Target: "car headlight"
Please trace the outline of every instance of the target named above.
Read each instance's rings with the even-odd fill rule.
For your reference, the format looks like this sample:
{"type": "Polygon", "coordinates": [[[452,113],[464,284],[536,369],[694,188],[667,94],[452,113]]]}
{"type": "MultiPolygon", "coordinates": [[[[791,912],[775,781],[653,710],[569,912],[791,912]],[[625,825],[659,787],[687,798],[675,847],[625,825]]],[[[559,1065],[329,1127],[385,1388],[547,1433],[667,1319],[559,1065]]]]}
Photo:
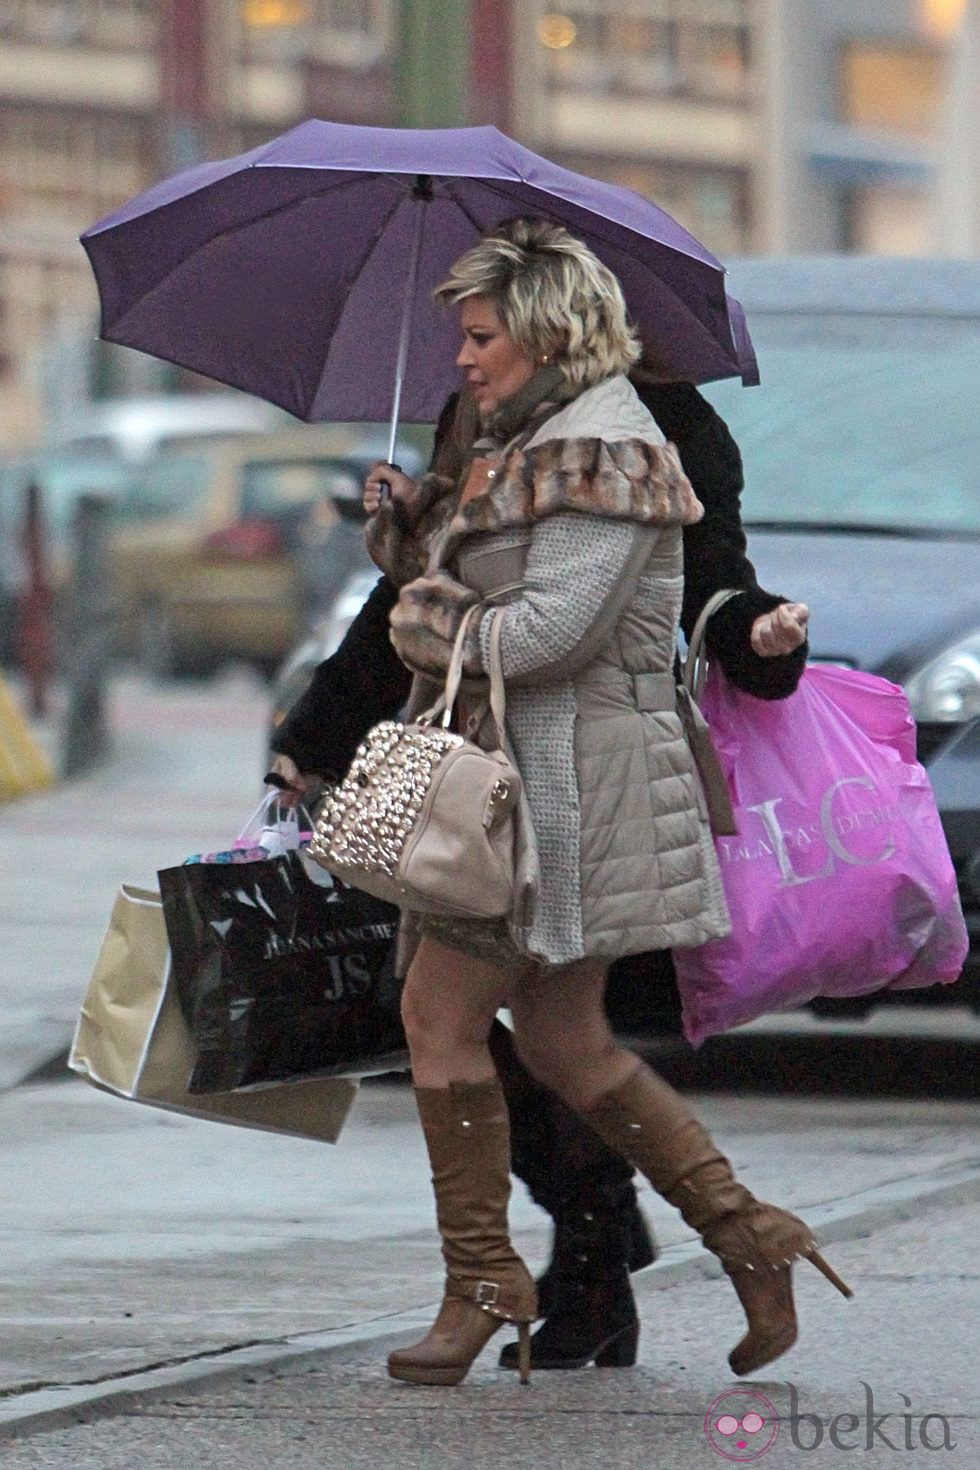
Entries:
{"type": "Polygon", "coordinates": [[[904,683],[914,717],[919,724],[939,723],[946,724],[964,723],[980,715],[980,630],[947,648],[904,683]]]}

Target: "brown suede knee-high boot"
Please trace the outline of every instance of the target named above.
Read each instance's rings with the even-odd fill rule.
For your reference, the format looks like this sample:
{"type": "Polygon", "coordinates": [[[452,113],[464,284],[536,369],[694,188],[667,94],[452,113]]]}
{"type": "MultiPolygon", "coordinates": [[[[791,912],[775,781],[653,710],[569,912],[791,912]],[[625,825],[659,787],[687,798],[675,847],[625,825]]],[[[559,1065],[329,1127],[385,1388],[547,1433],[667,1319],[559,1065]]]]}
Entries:
{"type": "Polygon", "coordinates": [[[730,1366],[737,1375],[749,1374],[787,1351],[797,1339],[797,1324],[792,1294],[791,1267],[794,1258],[807,1257],[846,1297],[853,1294],[820,1256],[806,1223],[788,1212],[758,1200],[736,1179],[730,1165],[679,1094],[642,1062],[625,1082],[582,1114],[592,1128],[645,1174],[654,1189],[680,1212],[686,1223],[700,1234],[706,1246],[718,1256],[736,1291],[748,1318],[749,1331],[729,1355],[730,1366]]]}
{"type": "Polygon", "coordinates": [[[526,1383],[529,1371],[529,1326],[538,1313],[534,1281],[511,1245],[506,1215],[510,1191],[510,1151],[508,1113],[498,1080],[483,1083],[451,1083],[447,1089],[415,1088],[415,1093],[430,1160],[446,1274],[445,1296],[434,1325],[422,1342],[390,1354],[387,1368],[393,1378],[420,1384],[459,1384],[490,1337],[508,1320],[519,1326],[521,1379],[526,1383]]]}

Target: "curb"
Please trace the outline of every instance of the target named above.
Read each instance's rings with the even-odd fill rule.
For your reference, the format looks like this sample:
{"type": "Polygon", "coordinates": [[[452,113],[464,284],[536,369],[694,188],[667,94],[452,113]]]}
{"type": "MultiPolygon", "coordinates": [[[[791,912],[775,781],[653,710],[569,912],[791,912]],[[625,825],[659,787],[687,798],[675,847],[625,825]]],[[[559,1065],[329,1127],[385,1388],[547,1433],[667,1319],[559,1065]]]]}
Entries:
{"type": "MultiPolygon", "coordinates": [[[[329,1360],[373,1344],[381,1351],[398,1345],[407,1334],[427,1331],[438,1305],[431,1305],[329,1331],[300,1334],[282,1339],[217,1349],[188,1360],[138,1370],[94,1383],[44,1387],[0,1401],[0,1442],[48,1430],[64,1428],[125,1412],[129,1408],[166,1395],[176,1389],[237,1379],[249,1370],[274,1376],[276,1370],[304,1362],[311,1368],[321,1359],[329,1360]]],[[[929,1211],[980,1201],[980,1158],[971,1165],[951,1164],[923,1178],[893,1181],[840,1201],[811,1207],[805,1212],[820,1245],[856,1239],[929,1211]]],[[[660,1260],[641,1273],[645,1289],[666,1289],[691,1278],[715,1278],[722,1274],[718,1259],[697,1241],[666,1248],[660,1260]]]]}
{"type": "Polygon", "coordinates": [[[437,1308],[436,1304],[330,1331],[300,1334],[279,1340],[213,1350],[196,1358],[140,1370],[93,1383],[45,1387],[0,1401],[0,1443],[45,1431],[71,1427],[120,1414],[139,1403],[151,1402],[175,1390],[237,1380],[250,1371],[274,1376],[276,1370],[304,1362],[312,1368],[319,1358],[332,1359],[374,1343],[383,1351],[396,1346],[410,1333],[418,1335],[427,1331],[437,1308]]]}

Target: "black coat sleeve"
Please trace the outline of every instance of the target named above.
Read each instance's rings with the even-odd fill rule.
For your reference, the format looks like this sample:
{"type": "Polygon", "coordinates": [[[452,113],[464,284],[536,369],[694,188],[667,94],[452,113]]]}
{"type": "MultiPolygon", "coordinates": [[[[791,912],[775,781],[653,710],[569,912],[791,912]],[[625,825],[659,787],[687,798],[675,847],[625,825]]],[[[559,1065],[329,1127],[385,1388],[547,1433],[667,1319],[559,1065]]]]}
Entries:
{"type": "Polygon", "coordinates": [[[712,616],[705,631],[708,654],[717,658],[727,677],[739,688],[762,699],[780,699],[795,691],[809,653],[806,642],[791,654],[763,659],[751,649],[750,632],[756,618],[788,600],[760,588],[753,565],[747,555],[747,543],[740,515],[740,498],[744,483],[740,452],[725,422],[692,384],[637,384],[637,391],[667,437],[676,446],[685,472],[706,512],[700,523],[684,528],[684,590],[681,625],[688,638],[706,601],[717,591],[727,588],[741,588],[745,595],[730,600],[712,616]]]}
{"type": "Polygon", "coordinates": [[[382,576],[350,627],[337,652],[317,666],[310,683],[274,732],[271,747],[293,759],[301,771],[337,781],[347,771],[357,747],[370,727],[382,719],[393,717],[408,697],[412,677],[395,652],[389,637],[389,615],[398,595],[397,587],[382,576]]]}
{"type": "MultiPolygon", "coordinates": [[[[382,575],[333,656],[318,665],[306,690],[288,711],[270,741],[273,749],[292,758],[302,773],[319,775],[332,782],[340,779],[347,770],[363,737],[376,722],[393,717],[409,697],[412,675],[398,657],[390,641],[389,615],[398,598],[398,588],[382,575]]],[[[435,432],[431,469],[446,475],[458,472],[460,426],[457,413],[459,394],[453,394],[444,405],[435,432]]]]}

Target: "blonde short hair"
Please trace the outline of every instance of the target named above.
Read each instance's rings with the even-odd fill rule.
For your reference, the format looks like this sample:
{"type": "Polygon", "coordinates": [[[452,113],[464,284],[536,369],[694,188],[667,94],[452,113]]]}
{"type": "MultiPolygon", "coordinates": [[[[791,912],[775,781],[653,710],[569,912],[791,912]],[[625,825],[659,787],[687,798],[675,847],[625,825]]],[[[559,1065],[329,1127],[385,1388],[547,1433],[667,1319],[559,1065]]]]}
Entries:
{"type": "Polygon", "coordinates": [[[629,321],[619,281],[588,246],[563,227],[543,219],[516,218],[494,228],[456,261],[446,281],[436,289],[435,297],[454,305],[473,295],[486,296],[519,346],[534,359],[553,361],[576,387],[586,388],[619,373],[627,373],[641,355],[641,347],[629,321]]]}

